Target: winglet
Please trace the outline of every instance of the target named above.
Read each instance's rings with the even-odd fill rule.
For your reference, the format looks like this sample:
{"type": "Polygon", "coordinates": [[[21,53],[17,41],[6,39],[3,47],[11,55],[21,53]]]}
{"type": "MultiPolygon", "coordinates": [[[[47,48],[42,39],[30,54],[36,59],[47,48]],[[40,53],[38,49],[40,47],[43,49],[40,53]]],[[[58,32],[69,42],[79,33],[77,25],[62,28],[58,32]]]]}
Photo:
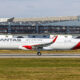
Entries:
{"type": "Polygon", "coordinates": [[[57,35],[53,41],[53,44],[55,42],[58,36],[57,35]]]}

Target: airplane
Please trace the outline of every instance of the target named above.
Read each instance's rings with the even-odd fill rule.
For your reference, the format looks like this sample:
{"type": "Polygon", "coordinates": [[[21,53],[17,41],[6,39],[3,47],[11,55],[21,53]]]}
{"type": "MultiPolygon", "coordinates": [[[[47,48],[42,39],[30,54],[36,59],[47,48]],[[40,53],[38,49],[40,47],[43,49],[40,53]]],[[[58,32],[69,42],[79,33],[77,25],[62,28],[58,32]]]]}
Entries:
{"type": "Polygon", "coordinates": [[[0,38],[0,49],[5,49],[12,50],[10,49],[15,49],[19,50],[17,49],[28,50],[37,50],[37,55],[40,56],[41,56],[41,52],[39,51],[44,50],[69,50],[80,49],[80,39],[76,38],[70,38],[62,36],[63,37],[59,36],[54,36],[56,37],[48,38],[0,38]]]}

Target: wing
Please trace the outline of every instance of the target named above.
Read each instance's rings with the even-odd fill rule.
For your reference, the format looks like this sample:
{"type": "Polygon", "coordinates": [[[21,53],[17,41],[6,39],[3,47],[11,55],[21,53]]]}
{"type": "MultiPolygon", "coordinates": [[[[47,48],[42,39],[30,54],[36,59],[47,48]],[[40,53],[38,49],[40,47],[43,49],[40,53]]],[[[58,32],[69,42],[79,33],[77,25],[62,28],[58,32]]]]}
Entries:
{"type": "Polygon", "coordinates": [[[35,50],[36,49],[45,47],[51,45],[53,42],[54,44],[58,36],[56,36],[52,41],[48,43],[42,44],[30,45],[25,45],[19,48],[23,49],[27,49],[31,50],[34,49],[35,50]]]}

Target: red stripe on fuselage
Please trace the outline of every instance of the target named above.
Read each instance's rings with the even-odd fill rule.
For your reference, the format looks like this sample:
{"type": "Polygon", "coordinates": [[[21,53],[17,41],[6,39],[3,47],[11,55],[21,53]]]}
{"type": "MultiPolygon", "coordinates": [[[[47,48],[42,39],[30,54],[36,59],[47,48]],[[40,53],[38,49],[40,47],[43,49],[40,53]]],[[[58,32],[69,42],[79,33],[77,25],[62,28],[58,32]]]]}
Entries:
{"type": "Polygon", "coordinates": [[[53,41],[53,44],[55,42],[58,37],[57,35],[53,41]]]}
{"type": "Polygon", "coordinates": [[[78,49],[80,49],[80,41],[73,49],[72,47],[73,50],[78,49]]]}

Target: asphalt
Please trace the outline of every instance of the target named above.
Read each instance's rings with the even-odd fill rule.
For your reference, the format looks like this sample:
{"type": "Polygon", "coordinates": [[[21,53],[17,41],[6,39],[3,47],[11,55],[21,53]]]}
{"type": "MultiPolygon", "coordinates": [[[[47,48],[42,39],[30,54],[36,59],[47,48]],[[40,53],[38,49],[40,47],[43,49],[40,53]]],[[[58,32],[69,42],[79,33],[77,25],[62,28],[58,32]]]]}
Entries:
{"type": "Polygon", "coordinates": [[[43,54],[40,56],[35,55],[37,54],[14,54],[16,53],[12,54],[4,53],[6,54],[0,54],[0,58],[80,58],[80,54],[58,54],[60,53],[56,54],[43,54]]]}

